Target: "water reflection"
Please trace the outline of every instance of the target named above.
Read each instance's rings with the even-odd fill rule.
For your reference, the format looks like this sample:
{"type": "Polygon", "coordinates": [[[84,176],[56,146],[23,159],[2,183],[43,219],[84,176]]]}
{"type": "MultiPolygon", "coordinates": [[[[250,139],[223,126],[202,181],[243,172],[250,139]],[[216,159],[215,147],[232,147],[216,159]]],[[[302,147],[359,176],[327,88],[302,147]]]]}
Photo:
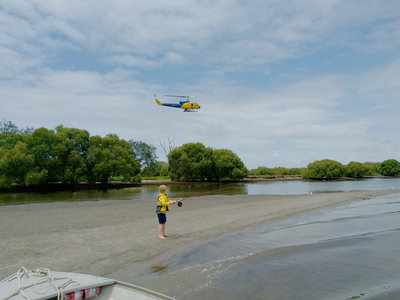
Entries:
{"type": "Polygon", "coordinates": [[[314,193],[333,192],[365,191],[368,190],[379,190],[400,189],[400,178],[371,178],[373,179],[353,180],[323,181],[309,181],[305,180],[301,181],[275,181],[259,183],[251,183],[247,184],[248,190],[248,194],[267,194],[290,195],[297,195],[314,193]]]}
{"type": "Polygon", "coordinates": [[[243,194],[247,194],[247,185],[242,183],[226,184],[220,184],[222,183],[215,184],[205,183],[201,184],[197,183],[193,183],[195,184],[170,185],[167,190],[168,195],[173,198],[181,198],[193,196],[198,195],[200,196],[205,195],[226,195],[243,194]]]}
{"type": "MultiPolygon", "coordinates": [[[[346,191],[379,190],[400,189],[400,178],[374,178],[365,180],[335,181],[276,181],[249,183],[232,183],[228,184],[218,183],[191,183],[171,184],[167,185],[167,193],[170,199],[179,199],[196,195],[236,195],[240,194],[249,195],[263,194],[268,195],[274,194],[281,195],[294,195],[325,192],[346,191]]],[[[0,204],[18,204],[40,202],[73,201],[125,200],[141,201],[155,198],[158,192],[158,185],[144,185],[142,186],[118,189],[98,190],[86,190],[71,192],[72,191],[41,193],[0,193],[0,204]]]]}

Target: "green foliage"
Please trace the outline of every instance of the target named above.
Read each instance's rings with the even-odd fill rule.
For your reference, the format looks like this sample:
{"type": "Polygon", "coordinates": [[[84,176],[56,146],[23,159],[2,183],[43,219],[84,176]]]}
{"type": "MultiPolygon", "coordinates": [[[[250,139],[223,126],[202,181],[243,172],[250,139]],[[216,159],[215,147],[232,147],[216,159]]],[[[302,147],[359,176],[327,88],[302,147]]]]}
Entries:
{"type": "Polygon", "coordinates": [[[342,164],[336,161],[326,159],[324,160],[318,161],[308,164],[307,168],[304,172],[303,177],[307,178],[320,179],[324,179],[339,178],[343,176],[344,174],[344,169],[342,164]]]}
{"type": "Polygon", "coordinates": [[[34,131],[31,135],[27,136],[27,146],[29,151],[34,157],[34,165],[39,171],[46,170],[48,175],[47,176],[47,181],[51,182],[55,182],[60,180],[59,171],[59,151],[58,147],[60,142],[60,138],[56,136],[54,130],[49,130],[45,128],[39,128],[34,131]]]}
{"type": "Polygon", "coordinates": [[[60,178],[62,182],[74,184],[83,179],[84,175],[86,172],[86,166],[85,162],[88,156],[89,144],[89,132],[85,130],[81,130],[73,128],[65,128],[60,125],[56,129],[56,135],[58,138],[58,143],[56,147],[58,160],[57,165],[59,166],[60,178]]]}
{"type": "Polygon", "coordinates": [[[10,187],[12,183],[24,183],[25,176],[34,166],[34,156],[28,152],[26,143],[22,142],[17,142],[14,148],[0,148],[0,187],[10,187]]]}
{"type": "Polygon", "coordinates": [[[31,134],[17,133],[14,127],[7,123],[9,130],[0,133],[0,187],[10,187],[14,184],[23,184],[27,186],[43,185],[49,182],[61,182],[72,184],[82,181],[86,181],[107,183],[111,177],[120,177],[123,181],[140,182],[140,163],[135,161],[134,154],[128,142],[120,139],[115,135],[108,135],[104,138],[97,136],[91,137],[87,131],[73,128],[65,128],[61,125],[57,127],[55,131],[44,128],[35,129],[31,134]]]}
{"type": "Polygon", "coordinates": [[[366,176],[372,176],[379,175],[379,171],[381,166],[381,163],[377,162],[365,162],[364,165],[366,167],[367,171],[366,176]]]}
{"type": "Polygon", "coordinates": [[[128,142],[124,140],[119,139],[117,135],[110,134],[105,137],[95,136],[89,138],[89,151],[86,163],[88,178],[89,182],[94,182],[99,181],[105,184],[112,177],[122,176],[124,180],[129,182],[139,180],[138,175],[140,171],[140,166],[139,162],[135,161],[134,154],[128,142]]]}
{"type": "Polygon", "coordinates": [[[247,174],[247,170],[240,158],[230,150],[224,149],[218,149],[213,151],[213,159],[215,168],[214,172],[214,176],[217,180],[234,179],[240,179],[244,178],[247,174]]]}
{"type": "Polygon", "coordinates": [[[249,174],[253,176],[301,176],[304,170],[304,168],[287,168],[281,167],[269,168],[262,166],[255,169],[250,170],[249,174]]]}
{"type": "Polygon", "coordinates": [[[37,186],[46,184],[46,181],[48,173],[47,170],[40,170],[42,171],[34,170],[29,170],[25,177],[25,181],[24,182],[26,186],[37,186]]]}
{"type": "Polygon", "coordinates": [[[242,162],[232,151],[224,149],[220,150],[215,150],[206,147],[200,143],[188,143],[172,150],[168,155],[170,175],[172,180],[180,180],[184,181],[197,180],[210,180],[215,179],[219,180],[228,179],[240,179],[247,175],[247,170],[242,162]]]}
{"type": "Polygon", "coordinates": [[[16,146],[17,142],[25,142],[25,136],[19,134],[7,132],[2,132],[4,133],[0,133],[0,149],[12,149],[16,146]]]}
{"type": "Polygon", "coordinates": [[[168,167],[169,169],[168,163],[160,161],[159,161],[143,168],[141,172],[141,175],[147,177],[167,176],[168,176],[168,167]]]}
{"type": "Polygon", "coordinates": [[[142,168],[148,167],[149,166],[155,164],[157,160],[156,149],[154,146],[145,143],[141,141],[139,141],[129,140],[129,143],[132,149],[135,156],[135,159],[140,163],[142,168]]]}
{"type": "Polygon", "coordinates": [[[370,171],[370,170],[367,165],[357,162],[352,161],[344,167],[344,175],[350,177],[356,178],[360,178],[368,175],[370,171]]]}
{"type": "Polygon", "coordinates": [[[170,176],[147,176],[149,177],[145,176],[147,177],[142,177],[143,180],[169,180],[170,178],[170,176]]]}
{"type": "Polygon", "coordinates": [[[190,143],[182,145],[181,147],[172,150],[168,155],[169,164],[170,168],[170,175],[172,180],[183,180],[181,181],[200,180],[211,179],[210,176],[212,175],[213,165],[213,150],[210,148],[206,148],[203,144],[199,143],[190,143]]]}
{"type": "MultiPolygon", "coordinates": [[[[317,161],[308,166],[312,169],[304,168],[292,168],[274,167],[276,168],[259,167],[255,169],[250,170],[249,175],[256,176],[302,176],[306,178],[336,178],[336,176],[332,176],[332,172],[327,169],[327,164],[326,164],[329,160],[323,161],[317,161]],[[330,175],[325,173],[329,171],[330,175]]],[[[342,172],[337,172],[333,175],[343,174],[338,177],[344,176],[356,178],[361,178],[367,176],[371,176],[378,175],[381,167],[381,163],[368,162],[364,163],[355,162],[351,162],[345,166],[342,166],[342,172]]],[[[338,171],[340,171],[340,167],[338,164],[338,171]]]]}
{"type": "Polygon", "coordinates": [[[383,175],[386,176],[399,176],[400,174],[400,162],[394,159],[389,159],[382,162],[379,172],[383,175]]]}
{"type": "MultiPolygon", "coordinates": [[[[111,178],[131,182],[140,182],[140,175],[148,177],[166,176],[170,175],[171,179],[184,181],[197,180],[219,180],[240,179],[247,176],[248,171],[238,156],[230,150],[209,148],[200,143],[191,143],[185,144],[178,148],[171,149],[168,158],[169,163],[156,161],[155,147],[140,141],[126,141],[121,139],[116,135],[110,134],[104,137],[96,136],[91,137],[88,131],[74,128],[65,128],[61,125],[57,126],[55,130],[40,128],[35,130],[31,128],[19,129],[13,122],[2,120],[0,124],[0,187],[9,187],[13,184],[23,184],[27,186],[43,185],[49,182],[64,182],[72,185],[82,181],[107,183],[111,178]]],[[[351,162],[345,166],[336,161],[326,159],[311,163],[305,168],[288,168],[278,167],[274,168],[260,167],[249,172],[253,176],[282,176],[301,175],[306,178],[325,179],[346,176],[357,178],[380,174],[386,176],[400,176],[400,162],[394,159],[388,159],[381,163],[365,162],[367,163],[351,162]]]]}
{"type": "Polygon", "coordinates": [[[156,163],[157,167],[159,170],[159,175],[157,176],[169,176],[169,167],[168,163],[160,161],[156,163]]]}

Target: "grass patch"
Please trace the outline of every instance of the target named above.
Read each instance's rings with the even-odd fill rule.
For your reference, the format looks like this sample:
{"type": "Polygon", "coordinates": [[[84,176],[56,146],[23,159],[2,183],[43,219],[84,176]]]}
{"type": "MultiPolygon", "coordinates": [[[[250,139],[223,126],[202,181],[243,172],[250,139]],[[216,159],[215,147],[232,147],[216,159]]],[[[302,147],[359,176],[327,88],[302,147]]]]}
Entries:
{"type": "Polygon", "coordinates": [[[145,180],[163,180],[170,179],[170,177],[168,176],[156,176],[144,177],[143,175],[142,179],[145,180]]]}

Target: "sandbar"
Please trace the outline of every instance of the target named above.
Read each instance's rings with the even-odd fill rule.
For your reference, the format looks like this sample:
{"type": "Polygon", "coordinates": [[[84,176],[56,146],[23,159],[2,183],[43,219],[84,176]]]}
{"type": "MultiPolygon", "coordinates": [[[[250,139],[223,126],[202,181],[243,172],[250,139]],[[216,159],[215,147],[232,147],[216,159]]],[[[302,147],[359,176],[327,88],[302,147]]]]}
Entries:
{"type": "MultiPolygon", "coordinates": [[[[55,271],[76,272],[102,276],[113,274],[117,276],[125,272],[118,272],[131,263],[143,268],[149,268],[158,259],[162,260],[175,253],[200,241],[205,241],[225,234],[239,231],[313,211],[337,206],[356,201],[375,197],[395,192],[396,191],[362,191],[356,192],[321,193],[310,195],[283,196],[279,195],[211,195],[187,199],[182,207],[172,206],[167,216],[166,230],[171,236],[166,240],[157,239],[158,227],[154,199],[148,199],[144,201],[116,200],[73,202],[36,203],[31,204],[0,206],[0,279],[12,274],[21,266],[33,269],[45,267],[55,271]]],[[[123,281],[130,281],[126,278],[114,278],[123,281]]]]}

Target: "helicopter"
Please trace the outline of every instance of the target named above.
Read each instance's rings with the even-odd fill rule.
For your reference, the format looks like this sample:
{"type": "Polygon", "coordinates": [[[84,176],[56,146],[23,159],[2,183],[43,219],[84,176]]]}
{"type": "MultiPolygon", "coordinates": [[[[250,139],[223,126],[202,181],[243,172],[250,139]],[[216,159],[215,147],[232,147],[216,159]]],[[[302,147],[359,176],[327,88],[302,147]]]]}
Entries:
{"type": "Polygon", "coordinates": [[[178,102],[180,103],[163,103],[157,99],[156,93],[155,95],[154,93],[155,100],[158,105],[166,106],[183,109],[185,113],[186,112],[197,112],[199,108],[200,110],[200,105],[196,102],[191,101],[189,100],[190,96],[172,95],[165,95],[163,96],[169,97],[182,98],[186,100],[180,101],[178,102]]]}

